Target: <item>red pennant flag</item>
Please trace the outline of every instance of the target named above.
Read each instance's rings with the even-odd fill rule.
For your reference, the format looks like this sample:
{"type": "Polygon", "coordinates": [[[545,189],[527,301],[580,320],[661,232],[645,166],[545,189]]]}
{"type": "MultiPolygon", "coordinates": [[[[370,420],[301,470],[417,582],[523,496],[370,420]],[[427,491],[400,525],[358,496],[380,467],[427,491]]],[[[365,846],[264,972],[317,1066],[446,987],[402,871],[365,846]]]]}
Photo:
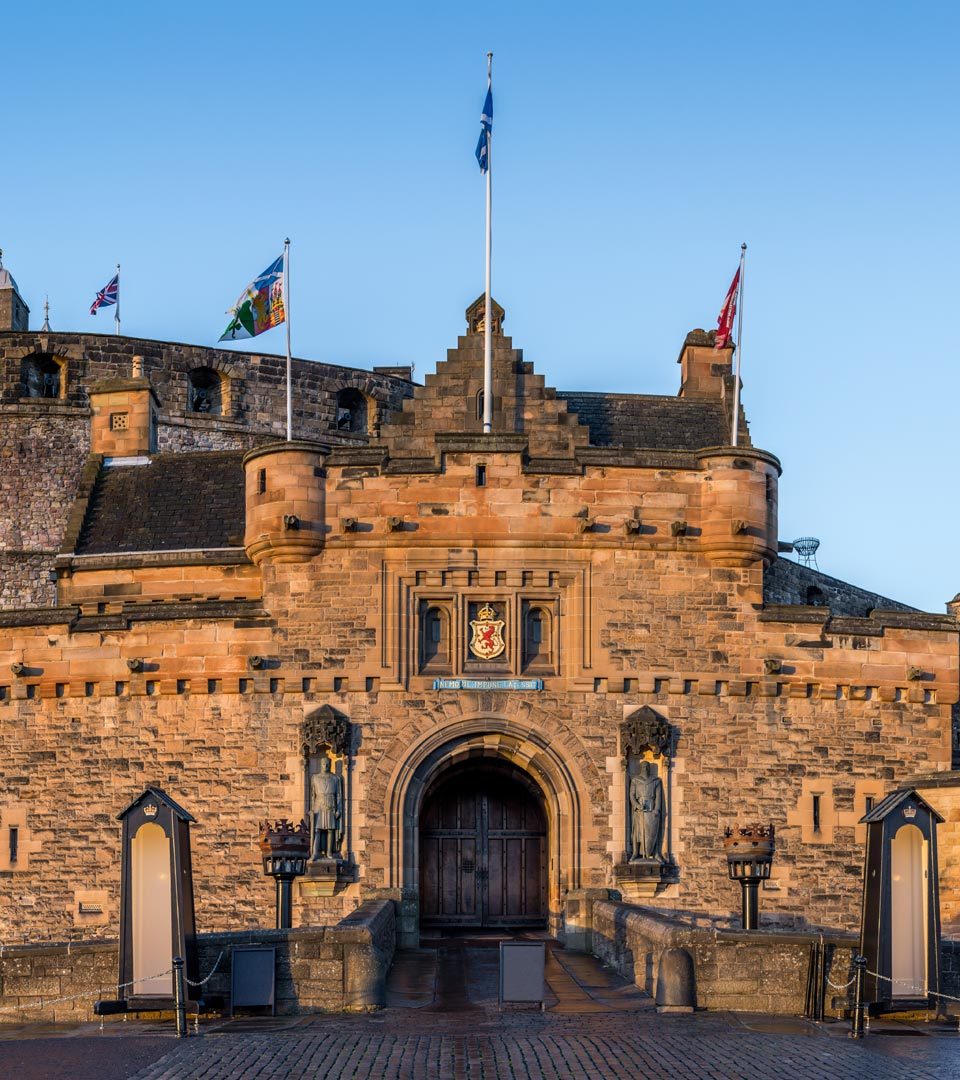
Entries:
{"type": "Polygon", "coordinates": [[[719,350],[727,346],[731,339],[737,304],[737,297],[740,275],[739,266],[727,294],[722,308],[718,318],[718,327],[715,340],[715,348],[719,350]]]}

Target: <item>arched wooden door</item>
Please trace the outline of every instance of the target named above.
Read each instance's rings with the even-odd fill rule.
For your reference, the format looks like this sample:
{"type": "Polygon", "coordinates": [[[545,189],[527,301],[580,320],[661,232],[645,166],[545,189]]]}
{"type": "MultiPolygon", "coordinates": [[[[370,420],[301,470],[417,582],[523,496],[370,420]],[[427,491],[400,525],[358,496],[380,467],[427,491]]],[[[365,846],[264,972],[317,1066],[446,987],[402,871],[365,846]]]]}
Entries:
{"type": "Polygon", "coordinates": [[[546,820],[541,796],[533,783],[513,768],[479,763],[446,774],[425,798],[420,819],[420,909],[422,925],[436,927],[532,927],[546,923],[546,820]]]}

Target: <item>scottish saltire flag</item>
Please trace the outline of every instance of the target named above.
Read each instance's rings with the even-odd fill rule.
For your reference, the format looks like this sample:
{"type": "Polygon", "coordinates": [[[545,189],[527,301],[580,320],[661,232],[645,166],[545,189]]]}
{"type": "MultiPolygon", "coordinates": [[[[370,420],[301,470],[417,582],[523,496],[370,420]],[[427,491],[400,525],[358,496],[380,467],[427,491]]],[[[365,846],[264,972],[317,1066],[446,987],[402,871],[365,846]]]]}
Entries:
{"type": "Polygon", "coordinates": [[[481,116],[481,131],[476,150],[476,155],[482,175],[487,172],[488,164],[489,137],[492,133],[493,110],[492,90],[488,80],[488,88],[481,116]]]}
{"type": "Polygon", "coordinates": [[[284,260],[282,254],[246,288],[234,306],[228,312],[232,317],[219,341],[234,340],[254,337],[285,321],[284,295],[284,260]]]}
{"type": "Polygon", "coordinates": [[[98,292],[90,310],[90,315],[95,315],[100,307],[113,305],[118,303],[119,293],[119,273],[102,289],[98,292]]]}

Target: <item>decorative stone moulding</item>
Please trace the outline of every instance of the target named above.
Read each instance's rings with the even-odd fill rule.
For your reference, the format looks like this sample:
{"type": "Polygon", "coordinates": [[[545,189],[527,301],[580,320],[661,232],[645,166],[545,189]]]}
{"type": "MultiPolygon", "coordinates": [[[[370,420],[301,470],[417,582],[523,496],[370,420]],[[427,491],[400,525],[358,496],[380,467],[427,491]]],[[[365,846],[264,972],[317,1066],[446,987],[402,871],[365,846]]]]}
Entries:
{"type": "Polygon", "coordinates": [[[267,444],[250,451],[244,458],[246,502],[246,525],[244,543],[248,557],[256,564],[269,560],[280,563],[309,561],[323,550],[325,531],[325,510],[324,463],[330,447],[308,439],[267,444]]]}

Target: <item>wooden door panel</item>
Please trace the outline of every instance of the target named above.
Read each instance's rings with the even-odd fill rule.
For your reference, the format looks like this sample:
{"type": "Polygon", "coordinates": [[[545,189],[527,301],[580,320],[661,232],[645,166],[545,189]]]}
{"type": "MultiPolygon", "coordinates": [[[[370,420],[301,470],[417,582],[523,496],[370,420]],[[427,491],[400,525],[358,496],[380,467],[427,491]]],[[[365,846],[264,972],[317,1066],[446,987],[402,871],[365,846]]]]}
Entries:
{"type": "Polygon", "coordinates": [[[482,770],[451,783],[427,799],[421,818],[420,843],[421,918],[426,925],[499,926],[543,924],[546,914],[545,850],[546,840],[543,812],[531,793],[503,774],[482,770]]]}
{"type": "Polygon", "coordinates": [[[433,838],[422,837],[421,844],[420,874],[421,880],[421,915],[427,919],[439,915],[440,893],[439,870],[440,863],[439,852],[439,841],[433,838]]]}

